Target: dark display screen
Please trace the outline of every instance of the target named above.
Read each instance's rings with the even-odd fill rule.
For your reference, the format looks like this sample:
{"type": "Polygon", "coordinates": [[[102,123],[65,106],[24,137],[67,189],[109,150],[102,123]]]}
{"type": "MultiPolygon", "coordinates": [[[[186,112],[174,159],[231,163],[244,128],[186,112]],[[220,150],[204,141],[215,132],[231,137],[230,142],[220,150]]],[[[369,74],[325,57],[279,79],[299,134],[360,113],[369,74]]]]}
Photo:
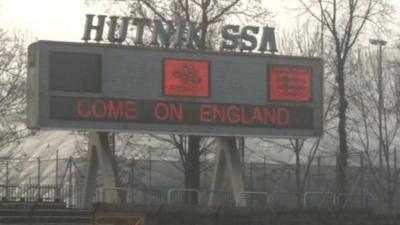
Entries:
{"type": "Polygon", "coordinates": [[[99,54],[78,53],[64,52],[50,51],[50,90],[55,91],[84,92],[94,92],[96,93],[101,92],[102,87],[101,64],[101,55],[99,54]]]}
{"type": "Polygon", "coordinates": [[[235,104],[225,104],[190,102],[177,102],[125,99],[88,98],[52,96],[50,100],[50,115],[51,119],[63,120],[84,121],[120,122],[167,124],[198,125],[218,125],[248,127],[282,128],[311,129],[313,126],[313,115],[312,108],[304,107],[283,107],[235,104]]]}

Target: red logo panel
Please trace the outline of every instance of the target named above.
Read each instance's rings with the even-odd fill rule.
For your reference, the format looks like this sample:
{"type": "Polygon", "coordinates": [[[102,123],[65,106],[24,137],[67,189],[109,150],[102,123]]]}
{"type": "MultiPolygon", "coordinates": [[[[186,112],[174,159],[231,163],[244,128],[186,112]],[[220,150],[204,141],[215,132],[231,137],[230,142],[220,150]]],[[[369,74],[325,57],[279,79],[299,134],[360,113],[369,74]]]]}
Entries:
{"type": "Polygon", "coordinates": [[[269,97],[271,101],[282,101],[305,102],[311,102],[312,94],[312,86],[311,67],[301,66],[275,65],[269,66],[269,97]]]}
{"type": "Polygon", "coordinates": [[[164,94],[168,96],[196,97],[209,97],[209,91],[210,67],[208,61],[194,60],[167,59],[166,59],[164,61],[164,94]]]}

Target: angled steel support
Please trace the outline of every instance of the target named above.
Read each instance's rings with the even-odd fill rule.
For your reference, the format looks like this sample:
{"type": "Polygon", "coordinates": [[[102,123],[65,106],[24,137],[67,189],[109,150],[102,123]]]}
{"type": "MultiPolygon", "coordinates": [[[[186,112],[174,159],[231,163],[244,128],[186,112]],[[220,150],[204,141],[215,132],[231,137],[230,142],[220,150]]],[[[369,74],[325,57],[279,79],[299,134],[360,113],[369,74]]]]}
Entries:
{"type": "Polygon", "coordinates": [[[84,201],[83,203],[85,208],[90,208],[92,203],[96,188],[97,181],[97,177],[98,169],[100,169],[100,180],[103,186],[108,188],[107,189],[106,193],[101,193],[103,198],[101,202],[110,203],[119,203],[120,201],[117,191],[116,172],[113,165],[113,155],[111,151],[108,137],[108,133],[104,132],[89,132],[88,157],[88,168],[87,173],[85,178],[84,193],[84,201]],[[109,187],[116,187],[114,189],[109,187]]]}
{"type": "Polygon", "coordinates": [[[221,188],[224,175],[225,169],[227,169],[229,177],[231,181],[236,206],[247,206],[245,196],[240,193],[244,193],[244,182],[242,170],[242,165],[240,161],[240,154],[237,148],[235,138],[233,137],[219,137],[218,140],[218,147],[216,151],[214,171],[210,195],[209,200],[209,205],[217,205],[217,197],[216,195],[218,191],[221,188]]]}

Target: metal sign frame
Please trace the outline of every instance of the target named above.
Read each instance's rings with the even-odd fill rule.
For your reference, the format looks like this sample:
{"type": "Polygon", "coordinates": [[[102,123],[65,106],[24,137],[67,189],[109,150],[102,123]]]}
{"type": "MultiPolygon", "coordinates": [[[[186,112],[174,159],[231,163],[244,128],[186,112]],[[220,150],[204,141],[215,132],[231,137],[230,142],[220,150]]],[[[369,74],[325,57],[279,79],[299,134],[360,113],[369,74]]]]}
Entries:
{"type": "Polygon", "coordinates": [[[321,137],[323,127],[323,64],[320,58],[293,57],[273,55],[230,52],[217,52],[120,46],[104,44],[40,41],[30,45],[28,52],[28,80],[27,88],[28,110],[28,127],[32,128],[107,131],[125,131],[222,136],[297,137],[321,137]],[[277,80],[273,85],[278,94],[278,99],[270,99],[271,84],[270,79],[270,67],[281,67],[283,72],[274,75],[277,80]],[[168,70],[165,62],[172,59],[178,61],[168,70]],[[209,71],[205,71],[203,64],[195,62],[207,62],[209,71]],[[166,84],[173,88],[171,92],[165,91],[166,84]],[[207,83],[202,78],[208,76],[207,83]],[[304,96],[299,101],[296,96],[304,96]],[[169,79],[170,84],[164,83],[169,79]]]}

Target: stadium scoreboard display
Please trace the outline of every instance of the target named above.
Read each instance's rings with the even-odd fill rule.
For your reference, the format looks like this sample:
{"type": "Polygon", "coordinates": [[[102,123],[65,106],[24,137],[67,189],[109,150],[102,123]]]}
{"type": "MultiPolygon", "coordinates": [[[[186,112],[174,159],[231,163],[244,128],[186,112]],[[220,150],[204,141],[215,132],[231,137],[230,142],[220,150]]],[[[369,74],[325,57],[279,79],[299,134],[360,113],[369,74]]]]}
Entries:
{"type": "Polygon", "coordinates": [[[28,109],[28,127],[33,128],[93,130],[104,131],[128,131],[223,136],[246,136],[317,137],[322,135],[323,93],[322,79],[323,73],[322,59],[230,52],[214,52],[156,48],[117,46],[119,45],[40,41],[30,45],[28,49],[28,82],[27,87],[28,109]]]}

